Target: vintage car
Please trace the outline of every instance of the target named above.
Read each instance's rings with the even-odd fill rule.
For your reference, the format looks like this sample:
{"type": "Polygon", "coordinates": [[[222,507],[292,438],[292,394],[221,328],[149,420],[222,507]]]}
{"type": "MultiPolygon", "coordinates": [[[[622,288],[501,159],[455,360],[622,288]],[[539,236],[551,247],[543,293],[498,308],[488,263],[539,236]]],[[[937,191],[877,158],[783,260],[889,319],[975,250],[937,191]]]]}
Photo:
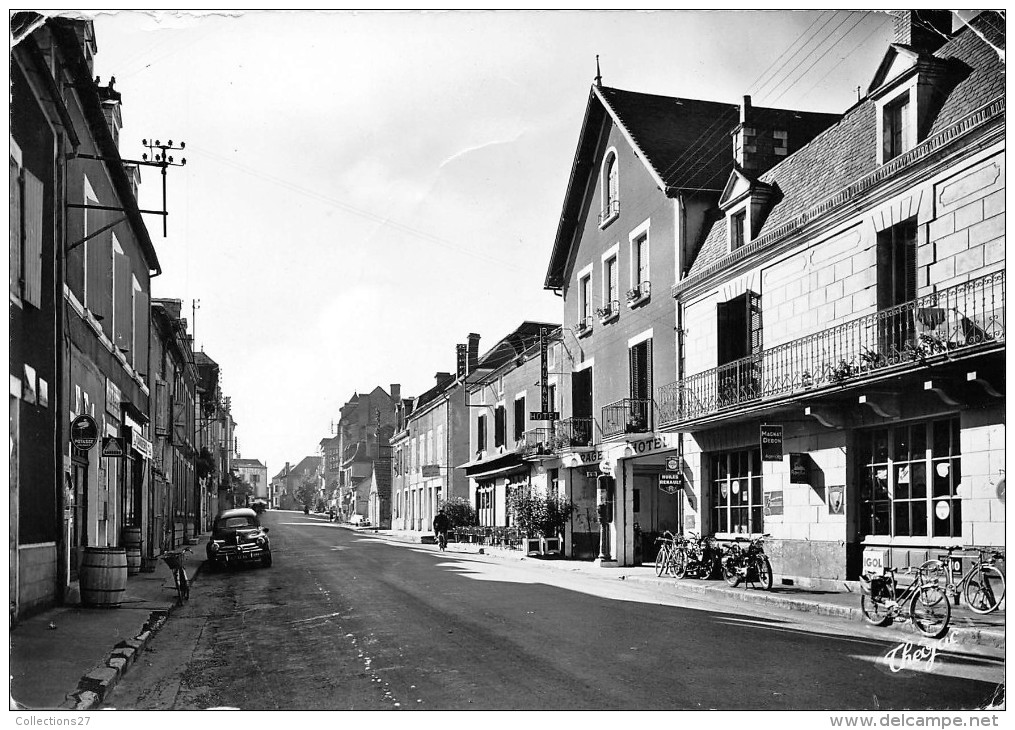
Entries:
{"type": "Polygon", "coordinates": [[[220,567],[238,563],[259,561],[264,568],[272,565],[272,556],[267,527],[262,527],[257,514],[253,509],[245,508],[224,510],[216,517],[211,537],[206,548],[209,565],[213,567],[220,567]]]}

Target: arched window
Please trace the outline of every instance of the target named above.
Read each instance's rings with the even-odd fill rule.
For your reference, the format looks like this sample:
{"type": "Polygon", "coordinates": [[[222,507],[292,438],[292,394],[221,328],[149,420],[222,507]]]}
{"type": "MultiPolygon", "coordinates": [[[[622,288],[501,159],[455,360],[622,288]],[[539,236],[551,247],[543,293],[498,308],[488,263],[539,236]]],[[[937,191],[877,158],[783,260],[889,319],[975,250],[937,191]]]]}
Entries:
{"type": "Polygon", "coordinates": [[[600,224],[605,225],[619,214],[619,188],[617,155],[614,150],[610,150],[604,160],[602,172],[602,210],[600,216],[600,224]]]}

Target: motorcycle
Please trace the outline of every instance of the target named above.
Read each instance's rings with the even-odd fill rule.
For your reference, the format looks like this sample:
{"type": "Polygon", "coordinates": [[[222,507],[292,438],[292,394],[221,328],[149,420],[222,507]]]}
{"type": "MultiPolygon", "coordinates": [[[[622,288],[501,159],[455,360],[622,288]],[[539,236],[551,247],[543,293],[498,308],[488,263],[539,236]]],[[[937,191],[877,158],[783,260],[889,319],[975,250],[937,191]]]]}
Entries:
{"type": "Polygon", "coordinates": [[[722,558],[722,569],[725,580],[732,587],[736,587],[742,580],[746,583],[757,583],[765,590],[771,590],[773,583],[773,571],[769,560],[762,547],[763,540],[771,535],[767,534],[752,538],[736,537],[736,542],[728,546],[722,558]],[[747,543],[746,548],[742,543],[747,543]]]}
{"type": "Polygon", "coordinates": [[[690,536],[680,548],[674,569],[675,578],[690,577],[696,577],[702,579],[708,579],[718,575],[721,569],[720,553],[717,542],[714,537],[701,537],[694,533],[690,533],[690,536]]]}

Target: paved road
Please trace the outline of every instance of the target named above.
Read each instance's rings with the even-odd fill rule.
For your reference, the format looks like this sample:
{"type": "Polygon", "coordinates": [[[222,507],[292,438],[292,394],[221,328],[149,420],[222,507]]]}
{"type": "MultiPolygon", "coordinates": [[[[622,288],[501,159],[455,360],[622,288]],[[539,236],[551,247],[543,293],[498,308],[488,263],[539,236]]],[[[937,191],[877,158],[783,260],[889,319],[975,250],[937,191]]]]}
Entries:
{"type": "Polygon", "coordinates": [[[188,605],[174,614],[146,654],[109,696],[106,705],[123,709],[196,709],[230,707],[252,710],[513,709],[968,709],[985,706],[1004,677],[1001,657],[968,654],[960,647],[945,647],[934,658],[903,662],[903,651],[895,652],[897,672],[885,660],[899,640],[854,623],[745,605],[721,606],[610,578],[558,570],[497,557],[438,552],[434,546],[408,545],[342,529],[317,516],[290,512],[268,512],[275,557],[273,568],[254,567],[228,572],[201,572],[188,605]]]}

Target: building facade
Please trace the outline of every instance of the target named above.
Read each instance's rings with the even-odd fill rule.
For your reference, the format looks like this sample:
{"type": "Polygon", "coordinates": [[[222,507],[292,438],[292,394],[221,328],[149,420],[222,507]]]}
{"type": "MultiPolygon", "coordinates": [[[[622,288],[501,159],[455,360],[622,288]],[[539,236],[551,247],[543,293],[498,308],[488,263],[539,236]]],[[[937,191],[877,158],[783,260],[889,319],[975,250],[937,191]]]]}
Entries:
{"type": "Polygon", "coordinates": [[[10,169],[11,242],[10,261],[11,380],[11,591],[13,616],[73,597],[84,547],[120,545],[124,527],[144,529],[151,443],[149,428],[149,315],[150,277],[160,273],[159,262],[136,202],[137,168],[124,163],[119,154],[120,99],[111,82],[103,88],[94,79],[95,30],[90,22],[20,12],[12,17],[10,169]],[[71,426],[81,416],[96,424],[97,438],[87,449],[71,446],[71,426]],[[104,438],[114,439],[104,453],[101,443],[104,438]]]}
{"type": "Polygon", "coordinates": [[[598,82],[592,86],[544,286],[563,296],[564,323],[561,332],[557,382],[561,416],[556,451],[562,456],[560,477],[567,493],[579,506],[578,514],[588,513],[582,528],[592,537],[571,540],[571,548],[593,553],[605,566],[638,562],[659,531],[678,531],[683,525],[678,494],[659,478],[675,445],[673,435],[661,433],[655,390],[677,368],[675,332],[679,325],[668,291],[685,271],[717,215],[722,188],[734,167],[728,135],[740,121],[745,130],[744,148],[765,150],[774,160],[791,154],[840,117],[643,94],[603,86],[598,82]],[[599,526],[598,548],[589,550],[599,526]],[[596,510],[587,509],[594,496],[596,510]]]}
{"type": "Polygon", "coordinates": [[[250,486],[250,492],[244,504],[238,504],[234,506],[248,506],[250,501],[257,500],[263,500],[267,501],[269,485],[267,475],[267,466],[256,459],[234,458],[232,465],[234,473],[242,483],[250,486]]]}
{"type": "Polygon", "coordinates": [[[153,446],[150,505],[150,529],[146,531],[145,549],[142,557],[154,556],[164,551],[184,545],[186,504],[193,501],[197,486],[196,463],[198,457],[196,424],[197,404],[197,372],[193,363],[192,340],[187,333],[187,321],[181,317],[181,301],[172,299],[153,299],[151,307],[152,327],[151,355],[152,361],[152,396],[153,446]]]}
{"type": "Polygon", "coordinates": [[[947,545],[998,546],[1004,545],[1005,204],[1004,65],[990,41],[1004,45],[989,12],[953,33],[950,12],[910,11],[897,14],[896,34],[864,97],[824,134],[760,176],[742,170],[751,151],[741,145],[719,204],[722,212],[672,291],[682,340],[676,380],[659,388],[657,396],[665,439],[675,439],[687,478],[681,504],[686,526],[728,538],[741,534],[771,533],[766,545],[778,581],[800,584],[857,580],[864,551],[875,550],[890,567],[918,565],[947,545]]]}
{"type": "Polygon", "coordinates": [[[340,500],[338,506],[341,519],[348,520],[357,514],[362,518],[369,518],[370,494],[374,461],[386,455],[390,439],[395,427],[395,407],[400,399],[400,384],[392,384],[390,394],[379,386],[365,394],[355,393],[342,407],[338,424],[338,434],[340,450],[339,479],[340,500]]]}

